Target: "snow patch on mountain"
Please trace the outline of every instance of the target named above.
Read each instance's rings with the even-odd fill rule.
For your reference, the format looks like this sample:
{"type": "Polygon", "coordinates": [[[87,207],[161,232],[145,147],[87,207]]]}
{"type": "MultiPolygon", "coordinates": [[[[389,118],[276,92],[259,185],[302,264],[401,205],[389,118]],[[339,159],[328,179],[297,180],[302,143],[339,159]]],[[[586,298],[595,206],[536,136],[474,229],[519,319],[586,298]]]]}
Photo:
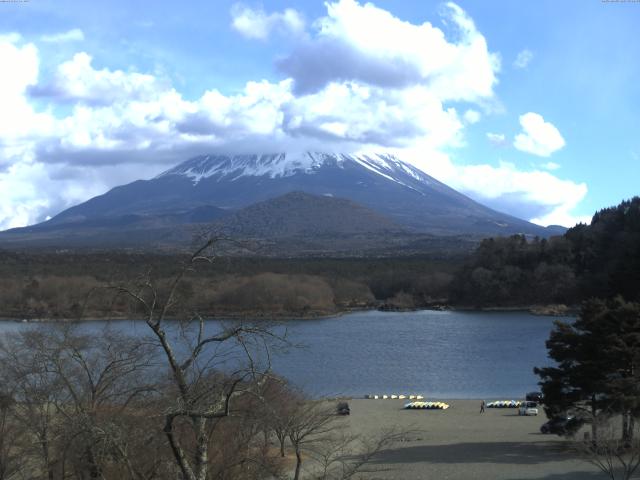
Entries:
{"type": "Polygon", "coordinates": [[[336,166],[343,169],[345,164],[350,162],[361,166],[372,172],[389,180],[412,189],[416,189],[401,178],[407,175],[412,179],[425,184],[433,184],[432,179],[414,166],[402,161],[390,154],[336,154],[317,152],[306,152],[298,154],[279,153],[271,154],[229,155],[206,155],[198,156],[160,174],[156,178],[174,175],[187,177],[196,185],[203,179],[214,177],[218,181],[226,180],[233,181],[246,176],[266,176],[270,178],[278,178],[287,177],[301,173],[308,174],[314,174],[324,166],[336,166]]]}

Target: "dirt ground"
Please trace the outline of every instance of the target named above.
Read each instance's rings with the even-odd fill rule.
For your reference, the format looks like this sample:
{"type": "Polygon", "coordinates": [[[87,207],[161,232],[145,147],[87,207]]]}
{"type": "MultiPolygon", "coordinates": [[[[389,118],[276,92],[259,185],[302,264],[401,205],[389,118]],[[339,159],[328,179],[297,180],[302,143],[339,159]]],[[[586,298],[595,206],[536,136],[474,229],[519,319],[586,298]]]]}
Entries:
{"type": "Polygon", "coordinates": [[[451,407],[446,410],[406,410],[402,408],[406,400],[380,400],[354,399],[349,401],[352,414],[344,420],[355,434],[372,434],[385,428],[398,427],[405,430],[413,430],[403,441],[396,443],[379,455],[375,462],[380,471],[366,476],[371,479],[438,480],[474,479],[503,480],[519,479],[552,480],[586,480],[607,478],[595,468],[580,458],[569,449],[568,441],[555,435],[542,435],[538,429],[547,420],[541,409],[539,416],[520,417],[515,409],[486,409],[485,413],[479,414],[481,400],[445,400],[451,407]]]}

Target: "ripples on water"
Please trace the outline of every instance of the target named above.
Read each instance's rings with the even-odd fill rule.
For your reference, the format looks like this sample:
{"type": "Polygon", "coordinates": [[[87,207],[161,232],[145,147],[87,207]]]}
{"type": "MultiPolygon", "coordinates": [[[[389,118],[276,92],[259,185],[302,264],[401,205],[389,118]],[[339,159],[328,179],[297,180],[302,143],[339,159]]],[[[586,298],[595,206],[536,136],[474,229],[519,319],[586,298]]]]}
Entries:
{"type": "Polygon", "coordinates": [[[310,322],[296,322],[290,326],[291,339],[310,345],[304,352],[292,352],[289,358],[276,358],[275,368],[307,390],[316,394],[362,395],[368,393],[422,393],[431,397],[450,398],[522,397],[525,392],[537,389],[537,379],[532,371],[533,367],[547,365],[551,362],[546,353],[545,343],[552,326],[553,318],[534,316],[527,313],[502,312],[498,313],[421,311],[404,313],[372,312],[354,314],[343,317],[310,322]]]}
{"type": "MultiPolygon", "coordinates": [[[[533,366],[543,366],[552,363],[546,353],[545,342],[552,327],[553,317],[534,316],[523,312],[457,312],[419,311],[398,313],[382,312],[362,312],[329,319],[291,321],[286,324],[289,338],[294,344],[305,345],[273,358],[273,369],[314,396],[415,393],[437,398],[520,398],[528,391],[537,389],[537,377],[532,373],[533,366]]],[[[136,334],[147,334],[146,326],[141,323],[120,320],[117,327],[136,334]]],[[[0,322],[0,332],[15,330],[30,325],[11,322],[0,322]]],[[[88,328],[100,329],[107,322],[93,322],[88,328]]]]}

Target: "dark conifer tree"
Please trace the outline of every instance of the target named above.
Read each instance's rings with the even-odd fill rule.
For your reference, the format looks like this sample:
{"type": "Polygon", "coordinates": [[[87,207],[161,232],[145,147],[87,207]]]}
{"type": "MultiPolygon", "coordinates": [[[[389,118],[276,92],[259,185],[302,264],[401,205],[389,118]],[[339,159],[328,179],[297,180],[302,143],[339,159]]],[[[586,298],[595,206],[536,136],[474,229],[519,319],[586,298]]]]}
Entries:
{"type": "Polygon", "coordinates": [[[540,376],[547,415],[552,416],[562,413],[572,413],[592,422],[592,436],[597,439],[597,417],[621,414],[623,419],[623,438],[630,440],[633,430],[634,420],[640,413],[640,304],[628,303],[619,297],[611,301],[592,300],[584,303],[579,318],[572,324],[557,322],[546,344],[551,358],[557,362],[555,367],[535,368],[534,372],[540,376]]]}

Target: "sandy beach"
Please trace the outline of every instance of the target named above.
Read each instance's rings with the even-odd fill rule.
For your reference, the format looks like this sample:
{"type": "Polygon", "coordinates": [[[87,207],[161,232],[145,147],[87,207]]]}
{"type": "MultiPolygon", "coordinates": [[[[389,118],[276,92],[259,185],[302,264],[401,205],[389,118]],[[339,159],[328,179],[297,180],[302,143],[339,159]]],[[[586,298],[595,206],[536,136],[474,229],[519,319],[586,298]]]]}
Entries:
{"type": "Polygon", "coordinates": [[[518,416],[517,409],[486,409],[485,413],[479,414],[481,400],[445,400],[451,407],[447,410],[406,410],[402,408],[406,400],[380,400],[354,399],[349,401],[352,414],[344,420],[353,432],[368,434],[395,426],[412,431],[404,440],[393,445],[378,456],[375,463],[382,470],[366,477],[373,479],[436,479],[441,480],[472,479],[513,480],[517,479],[556,480],[583,480],[605,478],[598,470],[572,453],[566,440],[555,435],[542,435],[538,428],[547,420],[542,410],[538,416],[524,417],[518,416]]]}

